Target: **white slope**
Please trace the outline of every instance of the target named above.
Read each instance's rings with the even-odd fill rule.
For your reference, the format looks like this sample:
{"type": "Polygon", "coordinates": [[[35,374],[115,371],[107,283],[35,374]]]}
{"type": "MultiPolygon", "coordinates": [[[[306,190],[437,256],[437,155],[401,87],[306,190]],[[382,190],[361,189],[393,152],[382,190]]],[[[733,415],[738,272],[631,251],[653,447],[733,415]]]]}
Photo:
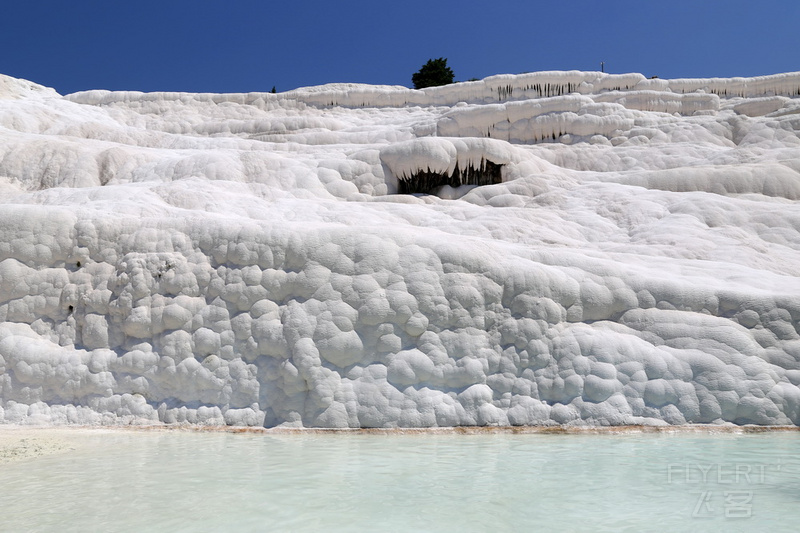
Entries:
{"type": "Polygon", "coordinates": [[[493,78],[431,89],[335,84],[276,94],[189,94],[92,91],[64,96],[24,80],[0,76],[0,422],[25,424],[170,423],[344,427],[669,423],[800,424],[800,72],[759,78],[664,80],[589,72],[546,72],[493,78]],[[401,182],[420,172],[453,174],[502,164],[502,184],[442,188],[437,195],[395,195],[401,182]]]}

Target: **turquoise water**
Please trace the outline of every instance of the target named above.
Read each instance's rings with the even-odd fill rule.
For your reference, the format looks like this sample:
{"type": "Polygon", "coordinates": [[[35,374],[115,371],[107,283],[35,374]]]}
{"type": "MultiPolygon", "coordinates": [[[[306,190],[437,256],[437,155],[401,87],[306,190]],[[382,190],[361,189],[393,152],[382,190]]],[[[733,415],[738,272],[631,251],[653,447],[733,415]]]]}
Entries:
{"type": "Polygon", "coordinates": [[[0,465],[0,531],[450,531],[798,531],[800,518],[800,433],[735,434],[602,434],[598,435],[492,434],[471,435],[439,434],[395,435],[317,434],[264,435],[216,433],[122,431],[88,435],[73,452],[0,465]]]}

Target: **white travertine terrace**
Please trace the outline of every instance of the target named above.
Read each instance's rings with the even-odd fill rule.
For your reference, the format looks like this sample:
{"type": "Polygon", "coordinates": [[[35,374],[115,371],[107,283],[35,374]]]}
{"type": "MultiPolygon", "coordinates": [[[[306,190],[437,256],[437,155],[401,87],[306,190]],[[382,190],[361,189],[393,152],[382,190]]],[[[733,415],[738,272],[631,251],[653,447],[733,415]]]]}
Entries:
{"type": "Polygon", "coordinates": [[[505,75],[425,90],[340,83],[282,93],[204,94],[89,91],[65,96],[27,81],[0,75],[0,422],[20,424],[189,424],[306,427],[424,427],[465,425],[800,424],[800,72],[753,78],[671,80],[575,71],[505,75]],[[420,195],[395,195],[399,181],[418,173],[478,169],[487,161],[502,166],[502,183],[420,195]]]}

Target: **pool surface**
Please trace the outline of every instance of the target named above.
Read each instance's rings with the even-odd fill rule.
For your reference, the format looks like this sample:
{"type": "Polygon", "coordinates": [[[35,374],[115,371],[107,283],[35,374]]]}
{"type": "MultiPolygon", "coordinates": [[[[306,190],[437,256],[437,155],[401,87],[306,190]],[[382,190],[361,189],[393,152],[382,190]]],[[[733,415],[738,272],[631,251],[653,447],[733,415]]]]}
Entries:
{"type": "Polygon", "coordinates": [[[800,517],[800,432],[781,432],[757,434],[473,434],[242,434],[176,431],[89,431],[72,434],[68,451],[0,463],[0,531],[455,531],[796,531],[800,517]]]}

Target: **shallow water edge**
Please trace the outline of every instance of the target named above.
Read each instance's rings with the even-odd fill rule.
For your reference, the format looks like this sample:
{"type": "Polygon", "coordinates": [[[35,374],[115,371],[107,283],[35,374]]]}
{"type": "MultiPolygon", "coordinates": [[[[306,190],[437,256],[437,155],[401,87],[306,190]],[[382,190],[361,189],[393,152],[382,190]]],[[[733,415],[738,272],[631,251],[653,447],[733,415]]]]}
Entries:
{"type": "Polygon", "coordinates": [[[10,424],[0,424],[0,435],[4,430],[21,431],[102,430],[117,431],[170,431],[240,433],[253,434],[392,434],[525,434],[564,434],[669,433],[719,433],[742,434],[778,432],[800,432],[800,426],[788,425],[774,425],[770,426],[725,424],[719,425],[697,424],[671,425],[576,426],[466,426],[419,428],[312,428],[278,427],[266,428],[246,426],[178,425],[111,425],[107,426],[91,425],[34,426],[10,424]]]}

